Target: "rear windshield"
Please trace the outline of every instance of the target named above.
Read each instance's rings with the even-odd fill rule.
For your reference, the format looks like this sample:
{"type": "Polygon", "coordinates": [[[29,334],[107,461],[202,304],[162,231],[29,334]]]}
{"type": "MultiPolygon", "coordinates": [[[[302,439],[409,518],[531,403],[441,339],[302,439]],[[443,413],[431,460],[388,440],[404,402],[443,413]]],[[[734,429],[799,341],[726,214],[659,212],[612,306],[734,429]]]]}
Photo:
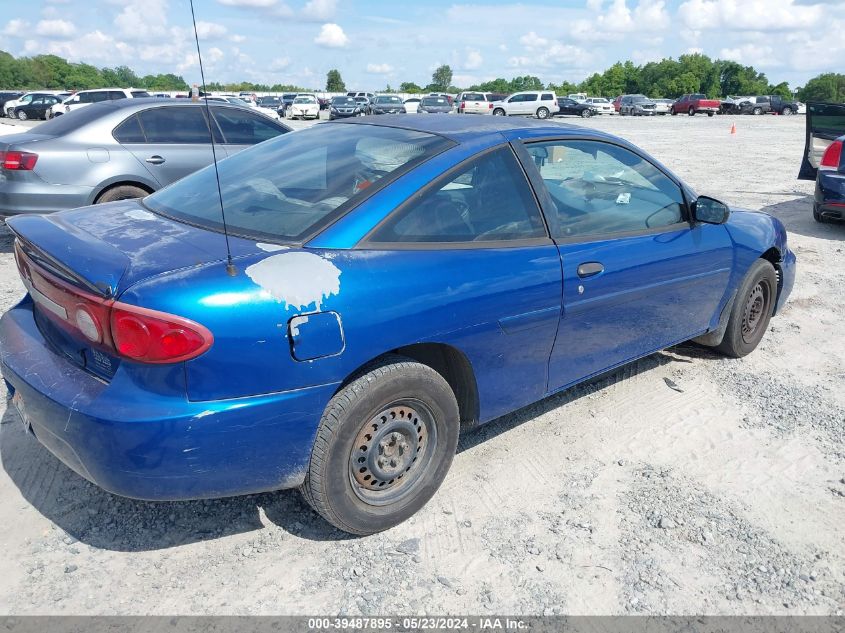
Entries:
{"type": "Polygon", "coordinates": [[[357,105],[357,103],[354,98],[348,97],[333,97],[331,101],[332,105],[348,105],[352,106],[357,105]]]}
{"type": "Polygon", "coordinates": [[[89,105],[72,111],[59,117],[53,118],[40,124],[34,129],[37,133],[55,137],[64,135],[75,131],[81,127],[106,115],[114,111],[116,107],[111,102],[107,101],[89,105]]]}
{"type": "Polygon", "coordinates": [[[448,102],[445,98],[439,97],[427,97],[422,99],[422,104],[428,106],[449,106],[448,102]]]}
{"type": "Polygon", "coordinates": [[[375,98],[375,103],[380,104],[402,104],[402,100],[398,97],[392,96],[380,96],[375,98]]]}
{"type": "Polygon", "coordinates": [[[147,98],[151,96],[147,91],[143,91],[137,90],[131,92],[133,98],[147,98]]]}
{"type": "Polygon", "coordinates": [[[463,101],[485,101],[485,95],[478,93],[468,93],[463,96],[463,101]]]}
{"type": "MultiPolygon", "coordinates": [[[[228,229],[231,233],[257,239],[276,241],[300,241],[360,202],[385,175],[397,176],[450,146],[450,142],[439,136],[408,130],[370,125],[327,124],[284,135],[245,150],[219,164],[219,175],[228,229]]],[[[210,166],[145,198],[144,203],[150,210],[214,230],[223,231],[214,167],[210,166]]]]}

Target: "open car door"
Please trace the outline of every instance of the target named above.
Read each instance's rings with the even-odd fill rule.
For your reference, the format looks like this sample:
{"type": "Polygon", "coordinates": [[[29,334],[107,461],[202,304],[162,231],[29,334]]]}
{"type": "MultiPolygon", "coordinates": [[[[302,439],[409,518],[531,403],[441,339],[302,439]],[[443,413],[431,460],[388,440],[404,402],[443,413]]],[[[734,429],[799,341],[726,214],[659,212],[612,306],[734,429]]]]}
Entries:
{"type": "Polygon", "coordinates": [[[817,103],[807,103],[806,122],[806,138],[804,154],[798,178],[804,180],[816,180],[818,167],[824,152],[827,148],[836,138],[845,135],[845,104],[817,103]]]}

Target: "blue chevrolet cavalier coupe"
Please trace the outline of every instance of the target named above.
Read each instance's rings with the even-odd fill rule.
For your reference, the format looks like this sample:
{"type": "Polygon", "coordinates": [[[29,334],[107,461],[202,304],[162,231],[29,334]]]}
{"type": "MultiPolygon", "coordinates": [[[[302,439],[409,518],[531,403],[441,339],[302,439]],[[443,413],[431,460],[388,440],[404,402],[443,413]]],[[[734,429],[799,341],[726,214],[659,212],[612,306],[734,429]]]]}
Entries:
{"type": "Polygon", "coordinates": [[[397,117],[322,124],[260,144],[220,163],[219,178],[234,268],[227,266],[227,247],[214,168],[209,168],[143,199],[11,220],[17,263],[29,294],[0,320],[3,375],[26,427],[52,453],[82,476],[116,494],[154,500],[214,497],[298,487],[316,511],[340,529],[361,535],[385,529],[409,517],[431,498],[449,470],[461,428],[477,425],[665,347],[693,339],[736,358],[752,352],[792,289],[796,264],[782,223],[766,214],[735,210],[697,193],[647,154],[618,138],[589,129],[494,117],[397,117]]]}

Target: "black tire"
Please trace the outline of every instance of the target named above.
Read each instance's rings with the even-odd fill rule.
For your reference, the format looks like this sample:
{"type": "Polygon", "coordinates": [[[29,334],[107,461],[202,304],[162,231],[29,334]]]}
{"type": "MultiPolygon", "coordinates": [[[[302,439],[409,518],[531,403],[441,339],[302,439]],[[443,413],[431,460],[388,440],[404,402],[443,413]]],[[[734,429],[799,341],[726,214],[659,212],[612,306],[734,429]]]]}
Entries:
{"type": "Polygon", "coordinates": [[[762,112],[762,108],[756,107],[758,108],[754,108],[752,112],[753,115],[762,115],[763,111],[762,112]]]}
{"type": "Polygon", "coordinates": [[[723,340],[717,347],[718,351],[728,356],[736,358],[744,357],[755,349],[764,335],[771,317],[777,295],[777,276],[773,266],[768,260],[758,259],[752,265],[735,297],[723,340]]]}
{"type": "Polygon", "coordinates": [[[149,195],[149,192],[139,187],[130,185],[120,185],[107,190],[100,195],[94,203],[97,204],[129,199],[140,198],[149,195]]]}
{"type": "Polygon", "coordinates": [[[824,224],[829,222],[830,221],[826,218],[814,207],[813,212],[813,217],[816,222],[824,224]]]}
{"type": "Polygon", "coordinates": [[[505,110],[501,108],[497,108],[493,110],[492,114],[495,116],[506,116],[505,110]]]}
{"type": "Polygon", "coordinates": [[[458,408],[455,396],[445,379],[432,368],[402,356],[391,355],[361,374],[338,392],[329,403],[320,422],[305,480],[301,487],[304,498],[322,517],[340,530],[357,535],[373,534],[399,524],[417,512],[434,494],[447,474],[456,450],[460,425],[458,408]]]}
{"type": "Polygon", "coordinates": [[[695,116],[696,112],[694,108],[692,107],[690,107],[688,113],[689,116],[695,116]]]}
{"type": "Polygon", "coordinates": [[[589,109],[585,108],[585,109],[581,111],[580,116],[583,118],[590,118],[592,115],[592,111],[589,109]]]}
{"type": "Polygon", "coordinates": [[[544,107],[540,107],[536,112],[536,117],[539,119],[543,120],[548,119],[550,115],[550,111],[546,108],[544,107]]]}
{"type": "Polygon", "coordinates": [[[672,109],[671,111],[671,115],[673,116],[677,116],[677,114],[678,114],[676,110],[672,109]]]}
{"type": "Polygon", "coordinates": [[[17,113],[17,118],[22,121],[28,120],[28,116],[25,111],[21,110],[17,113]]]}
{"type": "Polygon", "coordinates": [[[714,116],[714,112],[710,111],[709,113],[708,111],[708,117],[712,117],[714,116]]]}
{"type": "Polygon", "coordinates": [[[793,114],[793,111],[791,107],[787,106],[785,107],[784,107],[781,113],[782,115],[789,116],[793,114]]]}

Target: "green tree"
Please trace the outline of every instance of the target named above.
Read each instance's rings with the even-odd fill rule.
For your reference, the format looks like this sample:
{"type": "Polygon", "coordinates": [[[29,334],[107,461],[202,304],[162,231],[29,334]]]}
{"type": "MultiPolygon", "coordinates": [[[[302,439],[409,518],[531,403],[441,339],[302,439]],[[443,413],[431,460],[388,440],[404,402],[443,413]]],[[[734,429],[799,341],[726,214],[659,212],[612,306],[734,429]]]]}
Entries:
{"type": "Polygon", "coordinates": [[[448,89],[452,81],[453,75],[452,71],[449,65],[444,64],[437,68],[432,75],[432,81],[430,85],[433,86],[435,90],[444,91],[448,89]]]}
{"type": "Polygon", "coordinates": [[[423,91],[422,87],[412,82],[402,82],[399,87],[399,91],[405,93],[419,93],[423,91]]]}
{"type": "Polygon", "coordinates": [[[806,85],[798,91],[798,97],[803,101],[815,101],[837,103],[845,103],[845,75],[837,73],[824,73],[808,81],[806,85]]]}
{"type": "Polygon", "coordinates": [[[327,72],[326,87],[326,92],[342,92],[346,91],[346,87],[340,73],[337,69],[332,69],[327,72]]]}

